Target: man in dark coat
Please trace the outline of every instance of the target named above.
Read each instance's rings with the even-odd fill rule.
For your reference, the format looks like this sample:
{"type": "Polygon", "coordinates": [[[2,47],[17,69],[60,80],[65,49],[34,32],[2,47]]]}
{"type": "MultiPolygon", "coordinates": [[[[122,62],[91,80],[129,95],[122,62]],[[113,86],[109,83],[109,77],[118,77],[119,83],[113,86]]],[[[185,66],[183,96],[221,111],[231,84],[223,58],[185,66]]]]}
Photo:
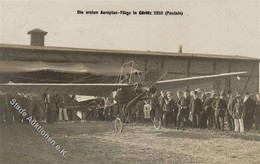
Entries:
{"type": "Polygon", "coordinates": [[[232,111],[234,111],[233,115],[235,126],[234,131],[237,132],[242,132],[243,134],[244,130],[244,121],[243,121],[245,113],[245,109],[243,101],[241,95],[237,95],[236,102],[234,106],[234,110],[232,111]]]}
{"type": "Polygon", "coordinates": [[[224,100],[224,96],[223,91],[213,104],[215,119],[216,128],[223,131],[224,129],[224,119],[225,113],[227,110],[227,104],[225,98],[224,100]]]}
{"type": "Polygon", "coordinates": [[[8,100],[7,94],[3,93],[0,90],[0,122],[5,122],[3,121],[10,122],[11,122],[11,114],[9,109],[8,106],[10,104],[9,101],[11,100],[8,100]]]}
{"type": "Polygon", "coordinates": [[[44,120],[45,113],[43,112],[46,112],[46,108],[45,107],[43,95],[37,94],[32,94],[28,96],[30,97],[30,99],[29,110],[28,108],[27,113],[29,116],[33,116],[33,118],[36,118],[37,122],[41,123],[43,119],[44,120]]]}
{"type": "Polygon", "coordinates": [[[12,115],[13,111],[12,113],[12,108],[14,108],[10,103],[10,101],[13,97],[13,95],[6,93],[8,94],[4,94],[4,101],[6,101],[5,103],[6,105],[6,109],[4,114],[5,116],[5,121],[10,122],[8,123],[13,122],[13,113],[12,115]]]}
{"type": "Polygon", "coordinates": [[[166,95],[164,91],[161,91],[159,97],[158,95],[158,99],[159,107],[162,113],[162,120],[165,127],[165,114],[164,116],[165,113],[164,108],[166,95]]]}
{"type": "Polygon", "coordinates": [[[143,120],[144,113],[143,112],[143,108],[145,103],[143,102],[145,101],[139,101],[138,103],[137,101],[136,108],[136,121],[138,122],[142,122],[143,120]]]}
{"type": "Polygon", "coordinates": [[[173,96],[171,93],[171,98],[174,103],[171,115],[172,115],[171,120],[171,124],[173,124],[176,128],[177,126],[177,119],[178,111],[178,107],[176,103],[173,98],[173,96]]]}
{"type": "Polygon", "coordinates": [[[166,93],[165,95],[164,91],[161,91],[159,96],[158,97],[159,108],[162,110],[163,110],[163,106],[164,108],[166,93]]]}
{"type": "Polygon", "coordinates": [[[177,94],[178,99],[177,104],[178,109],[177,122],[177,129],[179,129],[181,123],[183,120],[183,126],[186,126],[190,124],[189,117],[189,111],[190,99],[188,91],[183,92],[183,95],[181,91],[178,91],[177,94]]]}
{"type": "Polygon", "coordinates": [[[212,105],[215,99],[216,95],[215,93],[207,93],[207,98],[204,102],[202,108],[203,106],[203,110],[205,118],[205,127],[212,127],[213,125],[214,115],[214,111],[212,105]]]}
{"type": "Polygon", "coordinates": [[[252,126],[254,122],[254,115],[256,106],[256,102],[255,101],[251,96],[249,92],[246,92],[244,102],[245,109],[246,113],[245,111],[244,122],[245,130],[249,131],[250,130],[252,129],[252,126]]]}
{"type": "Polygon", "coordinates": [[[204,103],[208,97],[207,94],[209,93],[203,92],[202,91],[201,96],[202,103],[204,103]]]}
{"type": "Polygon", "coordinates": [[[151,103],[152,111],[154,111],[154,117],[157,119],[155,120],[160,120],[162,116],[162,108],[160,106],[159,98],[159,94],[157,91],[153,96],[151,100],[151,103]]]}
{"type": "Polygon", "coordinates": [[[191,126],[192,123],[191,122],[189,119],[190,112],[189,107],[190,107],[190,103],[191,99],[190,94],[188,90],[185,90],[183,95],[184,97],[183,102],[182,100],[181,105],[184,110],[184,117],[185,121],[184,124],[190,126],[191,126]]]}
{"type": "MultiPolygon", "coordinates": [[[[22,117],[14,106],[11,106],[9,105],[10,108],[9,108],[11,112],[12,117],[14,122],[21,122],[22,117]]],[[[22,97],[21,93],[16,92],[18,93],[14,94],[12,94],[12,98],[10,98],[10,100],[13,98],[17,100],[16,101],[22,108],[21,104],[22,106],[21,101],[22,103],[22,97]]]]}
{"type": "Polygon", "coordinates": [[[178,98],[176,103],[178,108],[177,121],[177,129],[181,128],[180,127],[181,122],[183,121],[184,114],[185,112],[183,107],[182,109],[182,102],[184,98],[183,95],[182,91],[178,90],[177,93],[177,98],[178,98]]]}
{"type": "Polygon", "coordinates": [[[190,109],[191,119],[193,127],[197,127],[200,126],[200,114],[202,110],[202,102],[198,97],[198,92],[196,91],[194,91],[193,98],[190,103],[190,109]]]}
{"type": "Polygon", "coordinates": [[[0,92],[0,122],[3,122],[4,120],[4,115],[6,108],[6,102],[4,94],[2,94],[1,90],[0,92]]]}
{"type": "MultiPolygon", "coordinates": [[[[26,112],[30,107],[30,102],[29,95],[27,94],[23,94],[21,98],[21,106],[24,110],[25,109],[26,112]]],[[[24,124],[26,121],[26,120],[23,116],[22,119],[24,124]]]]}
{"type": "Polygon", "coordinates": [[[57,111],[58,109],[56,103],[57,105],[57,100],[55,95],[53,95],[47,94],[45,100],[45,102],[47,110],[47,120],[45,120],[49,123],[53,123],[57,121],[57,111]]]}
{"type": "Polygon", "coordinates": [[[169,126],[172,122],[172,120],[170,120],[174,117],[172,117],[174,108],[175,108],[175,103],[173,99],[172,93],[168,92],[167,93],[166,95],[168,96],[165,98],[165,105],[164,103],[163,114],[164,112],[163,116],[166,128],[167,127],[169,127],[169,126]]]}
{"type": "MultiPolygon", "coordinates": [[[[77,116],[77,111],[73,108],[68,108],[67,111],[68,115],[68,119],[71,120],[76,120],[77,116]]],[[[77,102],[76,101],[75,95],[68,95],[67,98],[65,106],[66,105],[72,104],[77,102]]]]}

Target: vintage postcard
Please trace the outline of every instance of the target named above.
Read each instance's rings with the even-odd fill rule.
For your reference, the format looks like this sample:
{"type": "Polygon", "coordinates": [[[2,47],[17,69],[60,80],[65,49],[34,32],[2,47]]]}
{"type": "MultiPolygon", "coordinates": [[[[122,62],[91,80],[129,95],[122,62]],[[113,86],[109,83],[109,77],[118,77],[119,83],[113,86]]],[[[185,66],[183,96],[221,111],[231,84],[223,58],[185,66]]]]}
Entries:
{"type": "Polygon", "coordinates": [[[95,164],[164,163],[260,163],[260,88],[259,84],[260,40],[260,2],[256,0],[174,0],[170,1],[142,0],[25,0],[0,0],[0,164],[22,163],[31,164],[60,164],[76,164],[91,163],[95,164]]]}

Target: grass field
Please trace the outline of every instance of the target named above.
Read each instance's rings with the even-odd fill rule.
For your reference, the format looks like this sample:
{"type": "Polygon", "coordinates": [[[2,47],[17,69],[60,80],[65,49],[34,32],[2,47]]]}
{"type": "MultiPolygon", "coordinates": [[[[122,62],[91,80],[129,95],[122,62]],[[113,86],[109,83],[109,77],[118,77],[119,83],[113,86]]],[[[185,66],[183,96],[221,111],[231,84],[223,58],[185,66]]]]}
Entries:
{"type": "Polygon", "coordinates": [[[94,121],[85,123],[79,122],[63,122],[52,124],[47,124],[43,125],[46,132],[50,134],[56,142],[67,151],[64,157],[51,145],[30,125],[23,124],[1,125],[0,138],[0,164],[11,163],[35,163],[39,164],[52,163],[60,163],[64,164],[69,163],[162,163],[242,163],[260,163],[260,133],[254,132],[240,134],[232,132],[221,132],[213,130],[186,129],[182,130],[162,129],[159,131],[154,130],[153,125],[135,124],[125,124],[123,133],[115,133],[113,123],[109,122],[94,121]]]}

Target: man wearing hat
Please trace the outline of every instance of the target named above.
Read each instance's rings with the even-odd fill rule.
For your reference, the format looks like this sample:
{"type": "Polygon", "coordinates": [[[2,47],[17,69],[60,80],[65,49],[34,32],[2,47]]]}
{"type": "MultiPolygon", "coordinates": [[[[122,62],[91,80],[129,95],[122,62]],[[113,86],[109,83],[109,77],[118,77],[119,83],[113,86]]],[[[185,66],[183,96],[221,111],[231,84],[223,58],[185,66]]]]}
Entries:
{"type": "Polygon", "coordinates": [[[10,104],[6,93],[2,93],[0,90],[0,122],[5,122],[3,121],[10,122],[11,122],[11,114],[9,109],[8,106],[10,104]]]}
{"type": "Polygon", "coordinates": [[[234,119],[233,113],[234,113],[233,109],[234,111],[234,106],[236,102],[236,98],[234,98],[233,94],[232,96],[232,92],[230,89],[227,93],[227,104],[228,102],[227,106],[228,116],[227,114],[226,118],[228,122],[228,126],[229,130],[233,130],[234,128],[234,121],[233,117],[234,119]]]}
{"type": "Polygon", "coordinates": [[[223,131],[224,129],[224,119],[225,113],[227,109],[227,104],[225,99],[224,98],[224,92],[221,92],[219,97],[217,99],[215,103],[213,103],[214,112],[215,118],[215,122],[216,128],[223,131]]]}
{"type": "Polygon", "coordinates": [[[163,107],[164,109],[166,95],[164,91],[161,91],[158,97],[158,109],[159,107],[158,111],[159,113],[157,114],[162,115],[163,113],[163,107]]]}
{"type": "Polygon", "coordinates": [[[164,122],[166,127],[170,127],[168,126],[172,123],[173,113],[175,107],[175,103],[173,99],[172,93],[171,92],[167,92],[166,94],[165,103],[163,110],[163,114],[164,112],[163,116],[164,122]]]}
{"type": "Polygon", "coordinates": [[[202,102],[198,97],[198,93],[199,92],[195,91],[194,92],[192,101],[191,99],[190,108],[191,120],[193,127],[197,127],[200,126],[200,114],[202,110],[202,102]]]}
{"type": "MultiPolygon", "coordinates": [[[[232,125],[231,118],[232,114],[229,113],[228,108],[229,98],[227,93],[226,95],[226,91],[222,91],[222,93],[227,104],[227,110],[225,112],[225,119],[227,123],[228,130],[232,130],[232,125]]],[[[231,90],[227,91],[231,93],[231,90]]]]}
{"type": "Polygon", "coordinates": [[[46,122],[50,123],[54,123],[56,121],[57,117],[57,112],[58,110],[56,105],[57,101],[56,96],[54,95],[47,94],[45,98],[45,103],[47,111],[47,118],[46,122]]]}
{"type": "Polygon", "coordinates": [[[181,121],[183,120],[184,113],[185,112],[183,107],[182,109],[182,103],[184,98],[183,95],[182,91],[178,90],[177,93],[177,97],[178,99],[176,103],[178,108],[177,121],[177,129],[179,129],[181,121]]]}
{"type": "MultiPolygon", "coordinates": [[[[184,120],[184,125],[189,125],[191,124],[189,118],[189,112],[190,114],[189,108],[191,99],[190,98],[189,91],[187,90],[185,90],[183,94],[183,98],[180,103],[181,112],[183,116],[184,120]]],[[[177,127],[178,129],[180,125],[180,121],[177,125],[177,127]]]]}
{"type": "MultiPolygon", "coordinates": [[[[12,118],[14,122],[19,122],[20,123],[21,122],[21,118],[22,118],[18,111],[13,106],[9,106],[11,107],[9,108],[11,112],[12,118]]],[[[22,96],[21,93],[17,92],[15,93],[17,94],[12,94],[12,98],[16,99],[16,102],[21,105],[21,100],[22,96]]]]}
{"type": "Polygon", "coordinates": [[[207,127],[211,127],[213,126],[214,116],[214,112],[212,106],[213,103],[216,97],[216,95],[217,94],[213,93],[208,92],[207,94],[207,98],[203,104],[203,108],[204,114],[206,118],[205,117],[206,122],[205,122],[207,127]]]}
{"type": "Polygon", "coordinates": [[[252,126],[254,122],[254,115],[256,106],[256,102],[255,101],[251,96],[249,92],[246,92],[244,100],[245,110],[244,122],[245,130],[249,130],[248,131],[252,129],[252,126]]]}
{"type": "Polygon", "coordinates": [[[208,95],[211,95],[207,92],[202,92],[201,95],[201,99],[203,103],[204,103],[207,98],[211,96],[208,95]]]}
{"type": "MultiPolygon", "coordinates": [[[[201,128],[205,128],[207,127],[208,115],[208,108],[206,108],[203,106],[202,107],[202,109],[200,122],[201,128]]],[[[206,101],[207,100],[211,98],[210,93],[208,92],[203,92],[201,97],[202,103],[204,106],[204,104],[206,101]]]]}
{"type": "Polygon", "coordinates": [[[4,116],[6,108],[7,108],[6,105],[7,99],[6,101],[5,96],[0,90],[0,122],[2,123],[4,120],[4,116]]]}
{"type": "Polygon", "coordinates": [[[28,106],[30,107],[27,109],[27,113],[29,116],[33,116],[37,121],[38,122],[42,122],[42,121],[44,118],[44,112],[46,112],[46,110],[44,102],[43,95],[39,94],[30,94],[29,97],[30,100],[28,106]]]}
{"type": "Polygon", "coordinates": [[[202,93],[201,89],[199,88],[195,89],[195,91],[196,91],[198,95],[202,93]]]}
{"type": "Polygon", "coordinates": [[[245,109],[243,101],[241,95],[237,95],[236,100],[236,102],[234,106],[233,114],[235,126],[235,132],[244,132],[244,121],[243,121],[245,114],[245,109]]]}

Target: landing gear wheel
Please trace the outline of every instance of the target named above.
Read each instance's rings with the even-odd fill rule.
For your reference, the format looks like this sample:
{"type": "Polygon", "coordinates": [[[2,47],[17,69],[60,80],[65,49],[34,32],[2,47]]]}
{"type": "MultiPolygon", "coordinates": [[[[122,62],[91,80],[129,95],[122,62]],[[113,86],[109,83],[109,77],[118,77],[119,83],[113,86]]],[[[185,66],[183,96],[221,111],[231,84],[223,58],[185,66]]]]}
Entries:
{"type": "Polygon", "coordinates": [[[161,118],[158,118],[154,117],[154,122],[153,120],[154,127],[156,130],[160,130],[162,125],[162,121],[161,118]]]}
{"type": "Polygon", "coordinates": [[[121,133],[123,129],[123,124],[120,118],[116,118],[115,123],[115,128],[116,132],[121,133]]]}

